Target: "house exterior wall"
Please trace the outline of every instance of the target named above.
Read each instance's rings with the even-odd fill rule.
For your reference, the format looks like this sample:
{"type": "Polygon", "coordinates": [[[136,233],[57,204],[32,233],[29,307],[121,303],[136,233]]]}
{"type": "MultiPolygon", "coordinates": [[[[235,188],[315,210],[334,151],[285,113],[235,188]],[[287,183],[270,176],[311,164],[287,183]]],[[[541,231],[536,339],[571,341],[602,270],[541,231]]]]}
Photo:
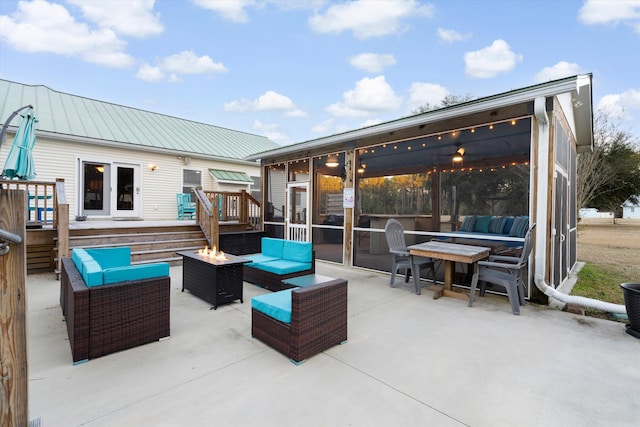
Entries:
{"type": "Polygon", "coordinates": [[[640,219],[640,206],[630,205],[631,204],[623,206],[623,213],[622,217],[624,218],[633,219],[640,219]]]}
{"type": "MultiPolygon", "coordinates": [[[[217,184],[208,169],[222,169],[243,172],[252,177],[261,175],[259,165],[239,164],[191,157],[188,166],[178,157],[180,153],[170,154],[126,148],[120,148],[60,140],[38,136],[33,152],[33,156],[37,174],[35,180],[53,182],[58,178],[64,179],[67,200],[69,204],[69,215],[72,222],[82,211],[78,205],[81,188],[80,177],[80,161],[89,161],[107,163],[125,163],[139,166],[140,178],[140,204],[139,217],[151,220],[177,219],[176,193],[182,192],[183,169],[200,170],[203,189],[208,190],[239,191],[244,185],[217,184]],[[158,167],[154,172],[149,169],[150,162],[158,167]]],[[[14,135],[10,133],[0,147],[0,158],[6,158],[14,135]]]]}

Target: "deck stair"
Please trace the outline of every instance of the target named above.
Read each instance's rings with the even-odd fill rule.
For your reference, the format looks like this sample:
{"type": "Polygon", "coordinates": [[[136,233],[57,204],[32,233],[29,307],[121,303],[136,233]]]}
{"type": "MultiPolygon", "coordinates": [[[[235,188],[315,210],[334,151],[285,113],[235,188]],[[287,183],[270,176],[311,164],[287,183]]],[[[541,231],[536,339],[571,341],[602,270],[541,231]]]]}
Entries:
{"type": "Polygon", "coordinates": [[[164,261],[173,265],[181,264],[182,258],[176,252],[190,250],[197,250],[207,245],[207,241],[200,227],[192,223],[183,225],[169,224],[161,226],[146,226],[141,222],[129,227],[107,227],[103,225],[99,228],[69,229],[69,248],[97,248],[129,246],[131,250],[131,264],[140,264],[164,261]]]}

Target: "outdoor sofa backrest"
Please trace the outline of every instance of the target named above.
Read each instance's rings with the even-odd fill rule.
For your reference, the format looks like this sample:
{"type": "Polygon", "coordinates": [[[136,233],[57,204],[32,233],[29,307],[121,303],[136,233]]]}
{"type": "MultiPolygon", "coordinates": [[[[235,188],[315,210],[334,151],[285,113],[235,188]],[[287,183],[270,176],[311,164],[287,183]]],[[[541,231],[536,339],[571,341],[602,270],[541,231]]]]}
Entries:
{"type": "Polygon", "coordinates": [[[130,261],[131,255],[130,247],[119,247],[117,248],[104,248],[88,249],[74,248],[71,257],[73,261],[88,287],[97,286],[125,281],[136,280],[156,277],[169,276],[169,264],[165,262],[137,265],[131,265],[130,261]]]}

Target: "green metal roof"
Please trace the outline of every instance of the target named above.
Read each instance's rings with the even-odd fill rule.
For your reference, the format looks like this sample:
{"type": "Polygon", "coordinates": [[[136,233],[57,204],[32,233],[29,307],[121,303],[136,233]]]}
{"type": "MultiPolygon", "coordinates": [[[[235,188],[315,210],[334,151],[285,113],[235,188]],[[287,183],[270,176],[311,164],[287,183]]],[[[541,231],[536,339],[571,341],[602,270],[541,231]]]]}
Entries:
{"type": "Polygon", "coordinates": [[[216,169],[208,169],[211,175],[221,182],[241,182],[252,183],[254,182],[246,173],[242,172],[224,170],[216,169]]]}
{"type": "MultiPolygon", "coordinates": [[[[4,124],[12,112],[27,104],[32,104],[39,122],[37,128],[39,134],[50,137],[90,143],[137,146],[139,148],[237,160],[256,153],[276,148],[279,145],[265,137],[197,122],[55,91],[43,85],[27,85],[0,79],[0,124],[4,124]]],[[[15,120],[11,125],[17,127],[20,122],[15,120]]]]}

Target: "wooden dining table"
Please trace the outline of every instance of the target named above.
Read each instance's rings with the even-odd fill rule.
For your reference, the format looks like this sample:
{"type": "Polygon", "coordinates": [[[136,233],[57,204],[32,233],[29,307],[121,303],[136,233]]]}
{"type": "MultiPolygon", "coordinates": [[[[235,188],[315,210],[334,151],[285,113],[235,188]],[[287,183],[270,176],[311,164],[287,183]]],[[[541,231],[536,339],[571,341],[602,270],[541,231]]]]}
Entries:
{"type": "Polygon", "coordinates": [[[427,257],[434,259],[440,259],[445,261],[445,268],[444,287],[436,291],[433,297],[435,299],[446,296],[469,301],[469,295],[453,291],[453,282],[455,262],[470,264],[473,272],[473,276],[472,280],[477,280],[477,261],[488,258],[492,248],[486,247],[454,243],[449,243],[434,241],[430,241],[409,246],[408,247],[410,254],[414,256],[427,257]]]}

